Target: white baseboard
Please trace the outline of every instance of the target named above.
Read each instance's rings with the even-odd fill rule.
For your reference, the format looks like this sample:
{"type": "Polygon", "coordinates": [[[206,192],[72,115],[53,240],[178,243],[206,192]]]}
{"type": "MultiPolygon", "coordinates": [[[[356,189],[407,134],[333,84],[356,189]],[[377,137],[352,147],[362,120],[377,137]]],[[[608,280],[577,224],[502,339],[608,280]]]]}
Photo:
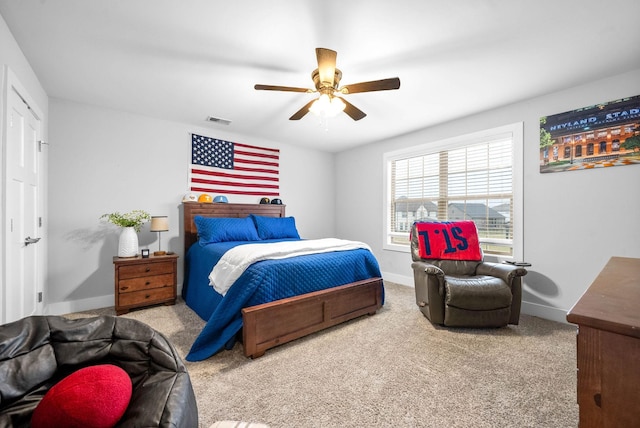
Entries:
{"type": "MultiPolygon", "coordinates": [[[[49,304],[44,307],[44,314],[49,315],[59,315],[96,309],[114,306],[114,294],[92,298],[71,301],[59,302],[49,304]]],[[[566,316],[567,311],[549,306],[523,301],[521,311],[525,314],[567,324],[566,316]]],[[[413,277],[395,274],[386,272],[382,272],[383,280],[414,288],[413,277]]],[[[180,296],[182,287],[178,287],[178,296],[180,296]]]]}
{"type": "Polygon", "coordinates": [[[60,315],[108,307],[114,307],[114,294],[102,296],[91,298],[69,301],[51,303],[46,305],[43,312],[47,315],[60,315]]]}
{"type": "Polygon", "coordinates": [[[383,280],[403,285],[407,286],[414,287],[414,281],[412,276],[407,276],[395,274],[387,272],[382,272],[383,280]]]}
{"type": "MultiPolygon", "coordinates": [[[[112,294],[108,295],[71,301],[57,302],[45,305],[43,310],[45,315],[62,315],[66,314],[110,307],[114,307],[115,296],[112,294]]],[[[181,296],[182,287],[180,284],[177,288],[177,297],[181,296]]]]}
{"type": "Polygon", "coordinates": [[[567,311],[562,309],[552,307],[524,301],[523,300],[522,305],[521,312],[528,315],[535,316],[541,318],[566,324],[568,324],[566,319],[567,311]]]}

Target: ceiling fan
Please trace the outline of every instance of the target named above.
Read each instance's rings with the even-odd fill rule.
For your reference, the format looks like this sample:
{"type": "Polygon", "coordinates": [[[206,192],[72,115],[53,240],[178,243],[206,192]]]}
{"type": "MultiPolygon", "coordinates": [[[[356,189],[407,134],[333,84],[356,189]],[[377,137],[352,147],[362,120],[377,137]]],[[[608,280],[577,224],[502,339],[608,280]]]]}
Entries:
{"type": "Polygon", "coordinates": [[[316,48],[316,52],[318,67],[311,74],[315,89],[257,84],[253,87],[257,90],[264,90],[311,93],[320,93],[319,97],[309,102],[288,119],[293,120],[299,120],[310,111],[320,115],[331,116],[343,111],[356,121],[366,117],[365,113],[344,99],[341,95],[357,93],[398,89],[401,85],[398,77],[339,86],[343,74],[336,66],[337,52],[326,48],[316,48]]]}

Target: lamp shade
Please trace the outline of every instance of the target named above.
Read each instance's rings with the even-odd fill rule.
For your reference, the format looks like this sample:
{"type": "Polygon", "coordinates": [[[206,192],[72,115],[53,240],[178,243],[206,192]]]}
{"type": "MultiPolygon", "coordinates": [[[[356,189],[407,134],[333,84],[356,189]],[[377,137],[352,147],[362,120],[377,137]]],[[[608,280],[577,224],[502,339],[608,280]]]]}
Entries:
{"type": "Polygon", "coordinates": [[[153,232],[160,232],[167,231],[169,230],[169,226],[168,217],[166,216],[152,216],[151,218],[150,231],[153,232]]]}

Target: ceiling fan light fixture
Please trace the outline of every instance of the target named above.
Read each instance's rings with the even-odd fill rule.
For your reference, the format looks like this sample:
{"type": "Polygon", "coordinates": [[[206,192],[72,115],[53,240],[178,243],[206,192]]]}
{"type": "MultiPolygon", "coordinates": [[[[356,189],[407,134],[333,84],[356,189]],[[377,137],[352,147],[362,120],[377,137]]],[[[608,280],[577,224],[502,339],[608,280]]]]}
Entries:
{"type": "Polygon", "coordinates": [[[340,98],[332,96],[328,94],[323,94],[309,107],[309,111],[318,116],[323,117],[335,117],[345,109],[346,105],[340,98]]]}

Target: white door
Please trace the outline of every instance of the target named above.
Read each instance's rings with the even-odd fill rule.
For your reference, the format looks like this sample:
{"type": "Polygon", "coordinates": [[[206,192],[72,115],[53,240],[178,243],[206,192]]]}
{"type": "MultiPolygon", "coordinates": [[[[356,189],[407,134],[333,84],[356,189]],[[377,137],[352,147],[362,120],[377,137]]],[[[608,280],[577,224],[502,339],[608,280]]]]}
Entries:
{"type": "Polygon", "coordinates": [[[40,199],[39,184],[40,164],[39,160],[40,144],[40,120],[26,102],[24,94],[19,94],[15,87],[9,86],[7,93],[7,123],[5,169],[6,174],[4,182],[6,187],[5,212],[5,262],[6,272],[4,284],[4,322],[10,322],[39,312],[39,292],[41,247],[44,243],[39,242],[39,217],[40,199]]]}

